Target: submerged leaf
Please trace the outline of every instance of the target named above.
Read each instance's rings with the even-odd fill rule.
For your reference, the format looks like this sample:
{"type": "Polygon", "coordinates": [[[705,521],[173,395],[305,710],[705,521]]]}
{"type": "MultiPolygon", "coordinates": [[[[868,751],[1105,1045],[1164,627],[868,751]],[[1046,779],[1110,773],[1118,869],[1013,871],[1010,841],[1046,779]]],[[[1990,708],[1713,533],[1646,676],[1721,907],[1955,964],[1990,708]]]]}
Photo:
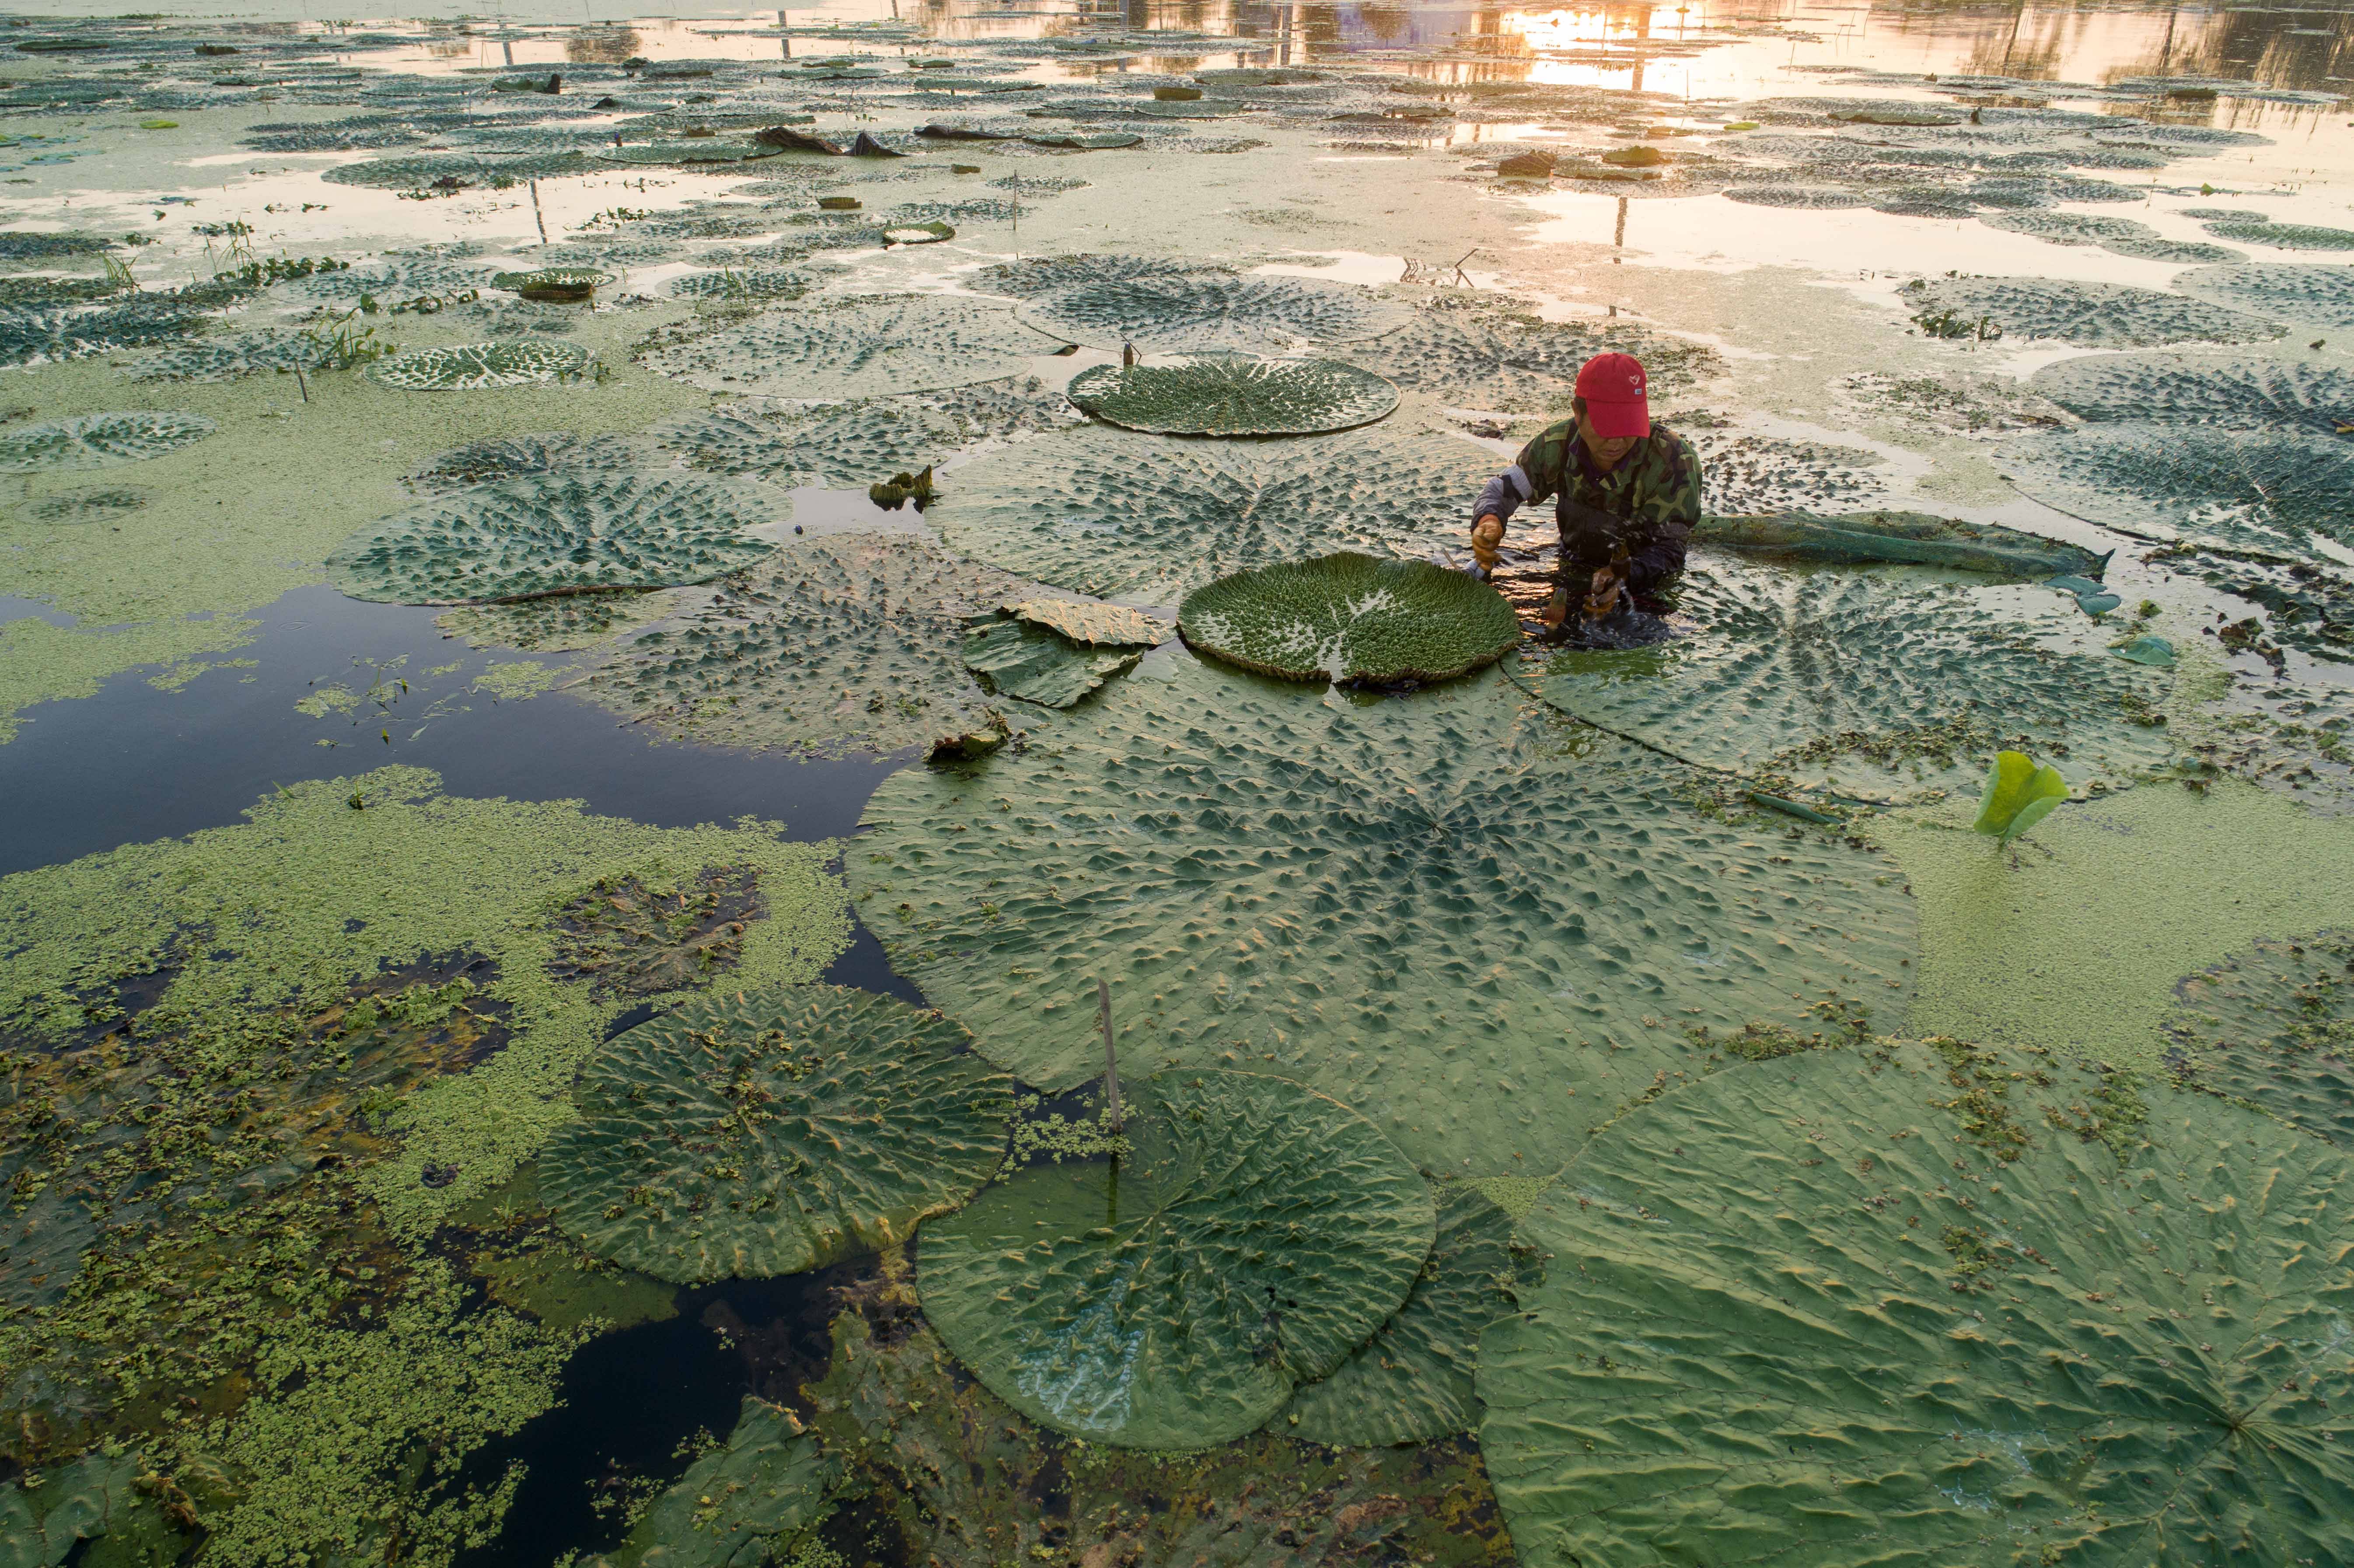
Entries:
{"type": "Polygon", "coordinates": [[[747,1394],[726,1446],[696,1460],[677,1481],[655,1497],[620,1549],[592,1561],[591,1568],[758,1568],[761,1563],[793,1560],[788,1549],[797,1537],[821,1520],[839,1465],[785,1408],[747,1394]]]}
{"type": "Polygon", "coordinates": [[[1166,1073],[1130,1086],[1127,1128],[1136,1152],[1112,1163],[1033,1165],[926,1230],[917,1275],[926,1315],[950,1348],[998,1395],[1029,1416],[1074,1436],[1122,1446],[1193,1450],[1245,1435],[1279,1409],[1297,1383],[1327,1375],[1398,1308],[1433,1245],[1436,1213],[1426,1182],[1376,1127],[1341,1104],[1283,1079],[1230,1071],[1166,1073]]]}

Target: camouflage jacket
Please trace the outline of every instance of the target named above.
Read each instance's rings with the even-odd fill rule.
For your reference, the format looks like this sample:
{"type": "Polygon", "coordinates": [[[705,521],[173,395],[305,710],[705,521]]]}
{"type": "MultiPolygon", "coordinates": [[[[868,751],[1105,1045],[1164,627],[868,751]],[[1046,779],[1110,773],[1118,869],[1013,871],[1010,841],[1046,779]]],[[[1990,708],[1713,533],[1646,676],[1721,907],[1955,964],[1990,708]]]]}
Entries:
{"type": "Polygon", "coordinates": [[[1701,514],[1700,460],[1688,441],[1658,423],[1607,474],[1596,471],[1571,419],[1546,428],[1524,446],[1514,465],[1488,484],[1474,515],[1494,514],[1507,521],[1522,503],[1554,498],[1565,552],[1592,566],[1607,557],[1581,511],[1605,513],[1627,524],[1622,535],[1633,556],[1628,585],[1640,595],[1684,567],[1686,542],[1701,514]]]}

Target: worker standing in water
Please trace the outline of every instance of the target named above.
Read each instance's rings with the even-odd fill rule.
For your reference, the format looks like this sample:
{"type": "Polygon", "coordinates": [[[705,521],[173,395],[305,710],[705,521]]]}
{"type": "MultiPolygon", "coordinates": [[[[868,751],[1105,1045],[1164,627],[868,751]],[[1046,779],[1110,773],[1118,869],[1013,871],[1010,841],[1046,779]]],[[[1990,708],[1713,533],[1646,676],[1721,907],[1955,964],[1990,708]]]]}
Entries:
{"type": "Polygon", "coordinates": [[[1561,539],[1563,580],[1550,598],[1543,617],[1546,626],[1558,629],[1567,618],[1571,584],[1582,588],[1582,611],[1588,620],[1600,620],[1625,606],[1650,597],[1685,566],[1687,542],[1701,515],[1700,460],[1688,441],[1649,418],[1645,369],[1633,355],[1607,352],[1587,360],[1575,377],[1572,418],[1551,425],[1526,444],[1514,464],[1487,484],[1475,508],[1471,537],[1474,557],[1484,571],[1493,571],[1507,523],[1520,505],[1553,497],[1561,539]]]}

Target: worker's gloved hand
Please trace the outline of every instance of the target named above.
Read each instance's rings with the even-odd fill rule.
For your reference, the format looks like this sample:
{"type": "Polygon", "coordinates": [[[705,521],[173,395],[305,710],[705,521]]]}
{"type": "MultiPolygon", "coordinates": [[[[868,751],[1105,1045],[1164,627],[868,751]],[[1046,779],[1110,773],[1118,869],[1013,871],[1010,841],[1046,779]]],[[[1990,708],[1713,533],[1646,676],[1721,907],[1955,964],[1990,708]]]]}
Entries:
{"type": "Polygon", "coordinates": [[[1500,518],[1489,514],[1477,519],[1471,533],[1472,550],[1475,561],[1483,571],[1492,572],[1498,565],[1498,550],[1504,535],[1504,524],[1500,518]]]}
{"type": "Polygon", "coordinates": [[[1590,591],[1585,602],[1585,614],[1588,620],[1597,620],[1607,618],[1624,602],[1626,596],[1626,581],[1617,571],[1609,567],[1596,570],[1591,579],[1590,591]]]}
{"type": "Polygon", "coordinates": [[[1550,595],[1542,615],[1543,623],[1549,630],[1559,630],[1567,618],[1569,604],[1569,591],[1566,586],[1557,586],[1550,595]]]}

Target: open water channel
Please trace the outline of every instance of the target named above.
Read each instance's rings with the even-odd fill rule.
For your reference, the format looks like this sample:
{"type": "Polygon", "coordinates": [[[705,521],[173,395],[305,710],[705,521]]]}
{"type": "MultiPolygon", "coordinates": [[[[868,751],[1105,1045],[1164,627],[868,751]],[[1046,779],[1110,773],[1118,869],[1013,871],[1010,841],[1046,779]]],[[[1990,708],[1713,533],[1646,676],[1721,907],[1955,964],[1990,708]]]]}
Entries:
{"type": "Polygon", "coordinates": [[[783,9],[558,0],[426,19],[298,1],[90,19],[64,0],[0,16],[0,1567],[405,1563],[440,1568],[1268,1564],[2290,1564],[2354,1560],[2354,12],[2328,5],[1690,3],[1590,8],[874,0],[783,9]],[[1564,645],[1535,621],[1555,564],[1541,504],[1522,513],[1490,588],[1468,572],[1469,504],[1606,349],[1645,361],[1654,415],[1698,456],[1707,522],[1648,646],[1564,645]]]}

